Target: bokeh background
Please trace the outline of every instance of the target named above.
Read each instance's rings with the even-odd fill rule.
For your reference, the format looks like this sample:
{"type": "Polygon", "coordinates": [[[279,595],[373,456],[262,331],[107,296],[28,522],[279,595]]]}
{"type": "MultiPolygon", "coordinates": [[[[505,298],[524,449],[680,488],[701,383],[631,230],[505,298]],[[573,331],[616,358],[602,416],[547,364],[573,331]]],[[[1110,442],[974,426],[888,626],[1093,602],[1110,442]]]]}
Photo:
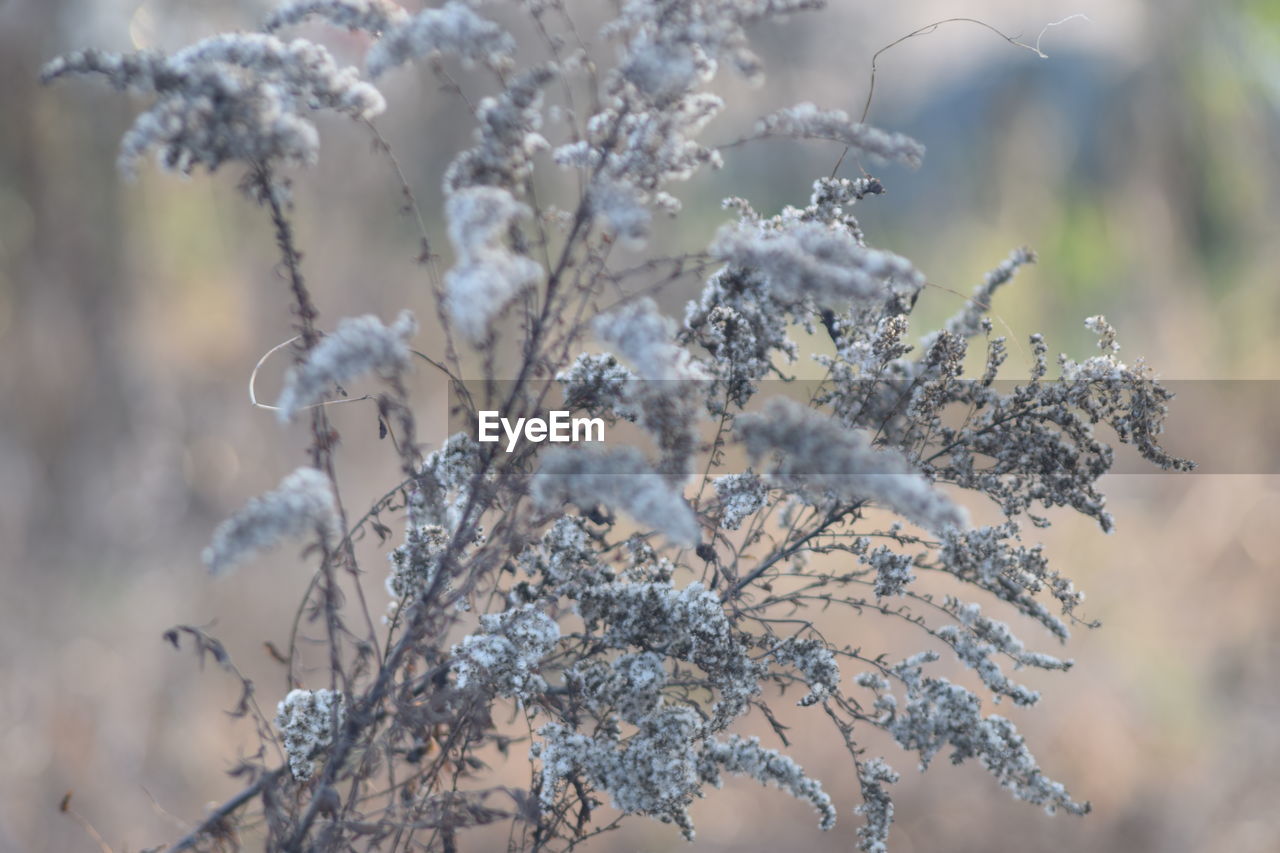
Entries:
{"type": "MultiPolygon", "coordinates": [[[[226,773],[252,734],[227,716],[237,689],[225,675],[161,644],[161,632],[176,622],[212,626],[271,707],[285,688],[262,643],[281,643],[309,575],[293,551],[281,551],[218,583],[203,576],[198,553],[218,520],[302,462],[303,436],[247,405],[246,380],[259,355],[292,334],[264,215],[238,198],[235,173],[182,179],[149,173],[128,184],[114,173],[115,146],[141,102],[80,80],[42,89],[35,80],[42,61],[74,47],[176,47],[220,29],[255,26],[261,4],[215,0],[0,0],[0,851],[93,851],[98,844],[57,807],[64,794],[117,852],[160,844],[238,786],[226,773]]],[[[1018,339],[1043,330],[1053,351],[1090,355],[1083,317],[1104,312],[1120,330],[1124,357],[1146,356],[1170,380],[1280,379],[1280,3],[1273,0],[914,0],[897,4],[833,1],[829,11],[757,31],[770,76],[762,91],[720,78],[732,108],[706,135],[729,141],[760,112],[804,99],[860,112],[873,51],[919,26],[953,15],[973,16],[1033,43],[1046,23],[1088,14],[1043,32],[1044,60],[972,24],[953,23],[882,55],[870,121],[915,135],[930,148],[923,169],[879,169],[889,193],[860,209],[871,241],[912,257],[934,283],[919,314],[940,319],[1015,245],[1034,246],[1041,261],[998,297],[997,326],[1018,339]]],[[[1105,624],[1072,640],[1076,670],[1035,681],[1045,698],[1031,713],[1014,713],[1046,770],[1096,807],[1087,819],[1048,817],[1007,797],[978,766],[937,764],[924,775],[890,745],[868,741],[901,770],[894,851],[1272,851],[1280,848],[1280,476],[1264,463],[1246,474],[1114,475],[1106,483],[1120,530],[1109,536],[1065,514],[1042,536],[1052,557],[1089,592],[1088,614],[1105,624]]],[[[325,320],[372,311],[388,317],[403,306],[433,317],[411,224],[400,212],[396,185],[358,127],[326,123],[321,166],[297,176],[297,222],[308,272],[325,320]]],[[[699,850],[854,849],[856,781],[827,729],[795,711],[795,753],[841,803],[842,824],[823,836],[803,804],[740,782],[695,807],[699,850]]],[[[729,152],[727,167],[686,186],[687,214],[661,238],[684,249],[703,246],[721,220],[720,197],[746,195],[764,212],[807,199],[810,180],[829,171],[838,152],[827,145],[770,142],[729,152]]],[[[466,111],[425,72],[403,71],[386,85],[392,110],[382,121],[442,245],[439,175],[469,134],[466,111]]],[[[335,413],[345,441],[342,473],[355,506],[394,470],[370,410],[348,405],[335,413]]],[[[1192,441],[1273,459],[1278,425],[1226,409],[1189,425],[1192,441]]],[[[671,828],[638,819],[598,849],[648,851],[688,849],[671,828]]],[[[443,390],[421,375],[414,385],[428,439],[444,437],[443,390]]],[[[891,640],[881,625],[850,619],[847,638],[891,640]]],[[[358,56],[359,40],[341,33],[327,39],[339,53],[358,56]]],[[[439,351],[438,334],[427,323],[418,346],[439,351]]]]}

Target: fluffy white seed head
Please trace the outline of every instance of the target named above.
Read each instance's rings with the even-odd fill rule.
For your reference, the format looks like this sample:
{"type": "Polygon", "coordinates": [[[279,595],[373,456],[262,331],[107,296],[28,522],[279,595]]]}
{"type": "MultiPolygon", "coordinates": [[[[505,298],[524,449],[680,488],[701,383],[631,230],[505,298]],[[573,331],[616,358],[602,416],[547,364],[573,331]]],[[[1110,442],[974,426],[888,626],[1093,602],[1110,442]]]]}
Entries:
{"type": "Polygon", "coordinates": [[[849,430],[789,399],[777,398],[770,401],[762,413],[742,416],[739,420],[740,434],[752,456],[759,459],[776,453],[779,458],[772,475],[780,482],[813,493],[830,492],[849,500],[872,500],[885,505],[925,528],[935,532],[967,526],[967,515],[963,509],[941,494],[897,450],[873,448],[861,432],[849,430]]]}
{"type": "Polygon", "coordinates": [[[924,158],[925,147],[912,138],[899,133],[892,133],[854,121],[843,110],[823,110],[811,103],[805,102],[773,113],[761,119],[756,127],[760,135],[774,135],[798,138],[825,139],[845,144],[856,152],[881,160],[896,160],[913,167],[918,167],[924,158]]]}
{"type": "Polygon", "coordinates": [[[314,690],[294,689],[278,704],[275,722],[294,778],[305,781],[313,777],[316,763],[334,740],[335,721],[341,726],[344,708],[341,693],[327,689],[314,690]]]}
{"type": "Polygon", "coordinates": [[[257,553],[275,546],[285,539],[317,536],[323,545],[330,547],[341,534],[340,519],[329,476],[316,469],[303,466],[283,479],[277,489],[249,501],[245,507],[218,527],[209,546],[203,553],[204,562],[213,574],[223,574],[257,553]]]}
{"type": "Polygon", "coordinates": [[[605,451],[590,449],[561,450],[546,454],[541,468],[534,478],[532,488],[535,499],[548,510],[568,501],[587,508],[601,504],[624,511],[641,523],[665,534],[674,542],[684,545],[696,544],[699,537],[698,525],[691,509],[680,492],[650,466],[640,451],[633,447],[621,447],[605,451]]]}
{"type": "Polygon", "coordinates": [[[408,368],[410,357],[409,342],[418,329],[413,313],[406,310],[400,313],[395,322],[388,326],[372,315],[343,319],[332,334],[327,335],[315,345],[302,362],[289,370],[278,405],[278,417],[283,422],[288,422],[301,410],[323,400],[336,384],[344,383],[371,373],[388,376],[408,368]]]}
{"type": "Polygon", "coordinates": [[[493,22],[479,15],[467,4],[458,0],[450,0],[439,8],[428,8],[405,20],[400,20],[388,29],[366,55],[366,64],[370,75],[375,78],[393,68],[415,59],[440,54],[456,55],[465,62],[483,64],[498,70],[507,68],[515,48],[514,39],[493,22]]]}
{"type": "Polygon", "coordinates": [[[506,243],[508,231],[514,223],[530,214],[529,208],[515,199],[508,190],[489,186],[474,186],[458,190],[450,196],[446,205],[446,214],[449,220],[449,236],[457,257],[455,265],[446,275],[446,307],[453,324],[472,341],[480,342],[488,335],[492,322],[523,290],[539,280],[543,271],[536,262],[511,250],[506,243]]]}

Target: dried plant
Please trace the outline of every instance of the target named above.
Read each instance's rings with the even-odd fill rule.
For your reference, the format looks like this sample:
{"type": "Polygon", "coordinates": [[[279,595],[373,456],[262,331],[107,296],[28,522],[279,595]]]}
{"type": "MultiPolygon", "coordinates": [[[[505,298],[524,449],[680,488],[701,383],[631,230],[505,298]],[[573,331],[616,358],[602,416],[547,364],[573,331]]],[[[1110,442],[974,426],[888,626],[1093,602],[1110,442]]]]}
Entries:
{"type": "MultiPolygon", "coordinates": [[[[689,805],[734,773],[811,803],[823,830],[836,824],[837,803],[795,760],[772,706],[795,687],[804,713],[825,721],[848,752],[861,786],[859,850],[886,850],[894,809],[888,788],[899,777],[884,758],[865,755],[864,734],[879,728],[924,767],[944,749],[954,763],[973,758],[1018,799],[1079,815],[1090,809],[1043,773],[1011,721],[983,710],[984,700],[1034,706],[1040,694],[1010,679],[1009,669],[1068,670],[1072,662],[1031,650],[982,606],[1001,607],[1065,643],[1083,596],[1025,538],[1052,507],[1070,507],[1112,528],[1097,481],[1112,465],[1113,448],[1096,435],[1103,423],[1161,469],[1188,469],[1156,443],[1169,396],[1142,362],[1124,364],[1107,321],[1090,317],[1102,353],[1049,371],[1046,343],[1031,335],[1034,364],[1027,381],[996,383],[1007,349],[986,316],[994,293],[1035,257],[1020,249],[996,268],[952,320],[914,345],[907,342],[911,313],[926,278],[908,259],[868,245],[853,210],[883,188],[874,177],[817,179],[808,204],[765,216],[737,197],[725,203],[735,213],[704,252],[619,268],[614,247],[645,248],[654,215],[679,215],[678,184],[750,138],[716,148],[698,140],[724,103],[708,89],[724,63],[750,79],[762,74],[744,28],[822,5],[818,0],[626,0],[600,34],[608,50],[594,49],[563,0],[512,1],[538,35],[526,45],[461,0],[412,15],[389,0],[293,1],[271,14],[263,33],[216,36],[171,55],[82,52],[50,62],[45,78],[98,73],[115,86],[156,95],[122,142],[122,169],[150,150],[168,170],[242,166],[247,197],[267,211],[295,304],[298,341],[279,416],[311,418],[309,461],[218,529],[204,559],[221,572],[286,537],[304,540],[317,572],[302,611],[329,650],[324,683],[301,684],[294,652],[274,720],[257,711],[248,682],[241,712],[258,716],[264,748],[239,771],[247,786],[168,849],[227,849],[261,838],[269,851],[456,849],[465,829],[506,820],[513,850],[568,850],[634,814],[672,823],[692,839],[689,805]],[[355,68],[340,68],[322,45],[274,35],[312,17],[371,34],[366,62],[371,78],[408,61],[453,56],[493,93],[475,103],[476,139],[442,175],[453,268],[432,280],[446,336],[436,357],[422,356],[462,388],[459,398],[512,419],[539,415],[561,391],[571,408],[649,437],[623,447],[546,449],[539,442],[485,444],[462,432],[432,451],[420,446],[404,381],[417,324],[407,312],[390,327],[371,316],[345,320],[324,336],[302,271],[285,171],[317,158],[316,111],[332,110],[367,124],[386,102],[355,68]],[[394,436],[402,479],[358,519],[346,511],[334,473],[336,438],[323,404],[341,384],[372,373],[383,383],[375,405],[394,436]],[[404,541],[389,554],[386,620],[352,619],[366,599],[353,541],[393,513],[404,517],[404,541]],[[823,628],[846,614],[901,622],[919,632],[922,649],[901,654],[830,640],[823,628]],[[779,391],[810,336],[826,375],[800,401],[779,391]],[[678,324],[649,297],[694,275],[706,283],[678,324]],[[490,764],[530,758],[527,788],[496,785],[490,764]],[[538,203],[533,173],[571,188],[565,210],[538,203]],[[454,331],[479,355],[485,375],[466,383],[454,331]],[[978,693],[944,677],[944,655],[973,671],[978,693]],[[515,368],[499,377],[494,352],[502,339],[518,341],[515,368]],[[986,348],[985,370],[966,380],[963,363],[974,340],[986,348]],[[939,576],[977,601],[929,591],[939,576]],[[981,506],[1004,520],[975,526],[969,511],[981,506]],[[613,352],[582,352],[592,338],[613,352]]],[[[830,139],[859,160],[919,165],[921,144],[804,102],[762,117],[752,136],[830,139]]],[[[186,626],[168,637],[189,635],[239,677],[219,643],[186,626]]]]}

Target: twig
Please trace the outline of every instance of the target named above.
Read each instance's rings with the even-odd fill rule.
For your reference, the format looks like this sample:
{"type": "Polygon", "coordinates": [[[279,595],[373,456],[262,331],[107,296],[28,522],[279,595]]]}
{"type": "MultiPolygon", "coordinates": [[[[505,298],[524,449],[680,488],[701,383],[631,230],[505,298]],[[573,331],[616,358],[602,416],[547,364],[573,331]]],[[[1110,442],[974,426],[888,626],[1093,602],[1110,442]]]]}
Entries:
{"type": "Polygon", "coordinates": [[[193,848],[205,835],[214,830],[227,819],[287,772],[287,767],[283,766],[262,775],[253,783],[220,805],[189,833],[170,846],[164,853],[176,853],[193,848]]]}
{"type": "MultiPolygon", "coordinates": [[[[871,58],[868,90],[859,121],[865,122],[869,113],[876,88],[878,59],[882,54],[903,43],[918,36],[931,34],[945,24],[954,23],[971,23],[986,29],[1003,39],[1011,45],[1030,51],[1043,60],[1049,57],[1040,50],[1041,40],[1049,28],[1061,25],[1077,18],[1090,19],[1082,13],[1078,13],[1048,24],[1041,31],[1034,44],[1029,44],[1018,39],[979,19],[967,17],[955,17],[939,20],[919,28],[899,38],[875,51],[871,58]]],[[[851,149],[846,145],[830,176],[834,177],[851,149]]]]}
{"type": "Polygon", "coordinates": [[[98,845],[102,853],[115,853],[101,835],[87,819],[70,807],[72,792],[68,791],[61,800],[59,807],[59,811],[70,816],[98,845]]]}
{"type": "MultiPolygon", "coordinates": [[[[280,407],[260,402],[256,394],[256,379],[261,369],[273,354],[297,341],[302,335],[295,336],[271,348],[260,358],[251,372],[248,390],[251,405],[255,408],[271,411],[280,411],[280,407]]],[[[366,394],[359,397],[323,401],[300,407],[299,411],[320,407],[371,400],[376,399],[371,395],[366,394]]]]}

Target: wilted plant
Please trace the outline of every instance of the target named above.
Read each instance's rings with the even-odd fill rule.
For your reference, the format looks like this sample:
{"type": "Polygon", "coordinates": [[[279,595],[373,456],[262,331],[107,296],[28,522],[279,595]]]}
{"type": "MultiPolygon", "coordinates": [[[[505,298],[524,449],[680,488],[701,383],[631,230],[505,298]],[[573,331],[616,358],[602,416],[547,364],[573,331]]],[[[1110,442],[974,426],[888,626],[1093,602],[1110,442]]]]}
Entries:
{"type": "MultiPolygon", "coordinates": [[[[289,687],[274,720],[259,719],[264,749],[240,771],[249,784],[170,849],[237,847],[244,831],[265,837],[267,850],[454,849],[464,828],[510,820],[512,849],[570,849],[629,815],[652,816],[694,836],[688,806],[728,773],[747,776],[811,803],[824,830],[836,824],[837,804],[793,758],[770,704],[796,686],[804,712],[826,719],[854,762],[862,789],[860,850],[885,850],[894,811],[886,786],[899,777],[883,758],[865,756],[862,732],[881,728],[925,767],[944,748],[956,763],[972,757],[1015,796],[1053,811],[1089,811],[1040,769],[1013,724],[933,666],[948,649],[997,701],[1033,706],[1039,694],[1009,678],[1008,669],[1068,670],[1072,662],[1032,651],[977,603],[930,593],[918,578],[943,575],[1066,640],[1082,596],[1023,535],[1065,505],[1112,527],[1097,485],[1114,451],[1094,433],[1101,423],[1162,469],[1188,469],[1156,444],[1169,395],[1142,364],[1125,365],[1106,320],[1088,319],[1103,352],[1079,363],[1062,356],[1051,380],[1044,340],[1031,335],[1034,364],[1026,382],[996,384],[1007,348],[986,317],[994,293],[1035,257],[1015,250],[943,328],[910,345],[908,319],[926,279],[906,258],[869,246],[852,211],[883,186],[869,175],[817,179],[808,204],[765,217],[742,198],[706,252],[618,267],[614,247],[645,248],[653,215],[678,215],[675,185],[723,157],[698,136],[724,103],[707,89],[723,63],[751,79],[762,73],[743,28],[822,5],[818,0],[627,0],[601,32],[618,59],[607,68],[561,0],[522,0],[535,42],[527,46],[460,0],[411,15],[391,0],[294,0],[272,14],[261,33],[216,36],[171,55],[80,52],[51,62],[44,75],[101,74],[114,86],[156,95],[122,142],[122,169],[152,150],[168,170],[243,166],[245,193],[268,212],[295,303],[298,339],[278,414],[311,419],[310,461],[216,530],[204,562],[221,572],[285,538],[305,541],[318,569],[304,606],[322,628],[330,668],[324,683],[302,684],[289,653],[289,687]],[[456,56],[495,91],[475,104],[476,140],[442,175],[453,266],[441,277],[424,251],[445,335],[428,362],[453,381],[470,414],[493,408],[512,420],[542,413],[557,387],[574,411],[636,425],[653,445],[595,448],[484,444],[462,431],[431,452],[419,445],[404,380],[418,326],[407,311],[390,327],[371,316],[345,320],[324,336],[301,269],[285,170],[317,159],[316,111],[333,110],[368,124],[386,105],[376,88],[317,44],[273,34],[312,18],[372,35],[365,65],[373,78],[402,63],[456,56]],[[345,509],[334,475],[335,435],[322,402],[341,384],[372,373],[385,383],[375,405],[394,437],[403,479],[358,519],[345,509]],[[381,626],[368,616],[353,539],[393,512],[404,516],[404,542],[390,553],[386,587],[394,602],[381,626]],[[823,623],[844,613],[900,621],[921,632],[924,649],[904,656],[828,640],[823,623]],[[802,396],[764,392],[802,353],[797,334],[822,341],[824,377],[802,396]],[[677,324],[649,296],[696,274],[706,280],[677,324]],[[496,785],[485,761],[531,756],[527,790],[496,785]],[[561,175],[575,201],[563,210],[537,202],[533,172],[561,175]],[[986,497],[1004,521],[976,527],[960,498],[986,497]],[[454,332],[479,354],[483,376],[467,383],[454,332]],[[520,355],[510,375],[497,375],[495,349],[513,335],[520,355]],[[983,374],[965,380],[963,362],[974,339],[986,348],[983,374]],[[613,352],[582,352],[592,336],[613,352]]],[[[920,164],[922,145],[807,103],[766,115],[751,136],[831,139],[860,161],[920,164]]],[[[200,648],[230,666],[220,644],[186,627],[200,648]]]]}

